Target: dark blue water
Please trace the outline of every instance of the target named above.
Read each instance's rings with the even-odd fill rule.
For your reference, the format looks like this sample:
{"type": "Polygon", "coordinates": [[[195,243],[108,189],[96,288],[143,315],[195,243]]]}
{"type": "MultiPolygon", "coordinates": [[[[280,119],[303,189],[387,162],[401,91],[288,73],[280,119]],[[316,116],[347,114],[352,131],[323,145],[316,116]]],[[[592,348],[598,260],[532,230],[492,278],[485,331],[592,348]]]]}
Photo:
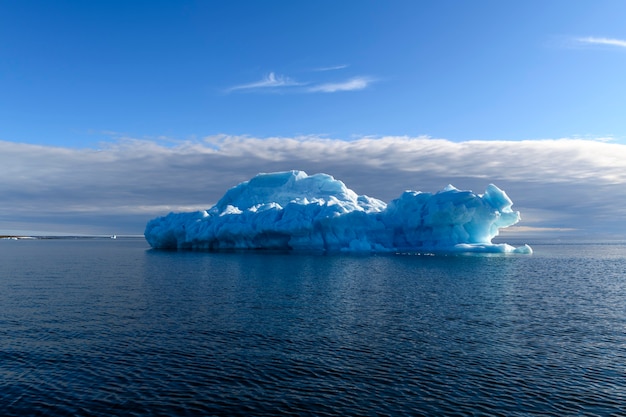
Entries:
{"type": "Polygon", "coordinates": [[[268,253],[209,253],[152,251],[142,240],[64,240],[0,241],[0,415],[127,415],[131,416],[224,415],[626,415],[626,245],[535,245],[533,256],[333,256],[268,253]]]}

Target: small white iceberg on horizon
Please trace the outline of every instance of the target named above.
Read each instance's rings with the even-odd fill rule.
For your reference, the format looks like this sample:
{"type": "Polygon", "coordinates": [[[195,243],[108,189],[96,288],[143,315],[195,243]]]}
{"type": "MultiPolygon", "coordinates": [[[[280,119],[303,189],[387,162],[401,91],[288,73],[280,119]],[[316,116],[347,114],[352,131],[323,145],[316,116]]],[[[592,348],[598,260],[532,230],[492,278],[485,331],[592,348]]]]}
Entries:
{"type": "Polygon", "coordinates": [[[171,213],[148,222],[144,235],[150,245],[157,249],[215,250],[240,249],[267,249],[305,251],[388,252],[446,252],[533,253],[528,244],[517,248],[507,244],[495,244],[491,242],[501,229],[517,223],[520,219],[520,213],[511,209],[512,202],[504,192],[491,183],[483,194],[459,190],[450,185],[435,194],[407,190],[398,198],[387,204],[381,200],[357,194],[340,181],[327,174],[308,175],[301,170],[261,174],[228,190],[216,205],[205,211],[186,213],[171,213]]]}

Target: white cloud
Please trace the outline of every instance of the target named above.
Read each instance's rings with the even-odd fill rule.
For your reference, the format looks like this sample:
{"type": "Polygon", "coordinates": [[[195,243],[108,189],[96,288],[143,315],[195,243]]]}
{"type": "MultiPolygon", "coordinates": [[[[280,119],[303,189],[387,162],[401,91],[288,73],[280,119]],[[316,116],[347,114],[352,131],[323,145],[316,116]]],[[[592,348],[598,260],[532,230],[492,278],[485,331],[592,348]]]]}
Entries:
{"type": "Polygon", "coordinates": [[[501,141],[478,141],[456,142],[425,137],[394,137],[364,138],[348,141],[315,137],[258,137],[218,135],[199,141],[178,142],[174,145],[160,141],[125,139],[112,142],[98,150],[40,146],[0,141],[0,153],[3,157],[3,179],[0,183],[0,193],[3,197],[3,209],[0,213],[0,231],[9,229],[40,230],[37,225],[75,232],[111,234],[141,233],[148,219],[172,211],[183,211],[211,207],[227,189],[261,172],[301,169],[309,173],[326,172],[341,180],[357,192],[390,201],[407,189],[435,192],[450,183],[460,188],[482,192],[491,181],[506,191],[522,213],[523,227],[612,231],[626,235],[626,145],[584,139],[532,140],[519,142],[501,141]]]}
{"type": "Polygon", "coordinates": [[[313,69],[313,71],[319,72],[334,71],[344,69],[350,66],[346,64],[341,64],[343,65],[330,66],[326,67],[322,67],[313,69]]]}
{"type": "Polygon", "coordinates": [[[270,72],[266,77],[259,81],[247,84],[240,85],[229,88],[228,91],[245,90],[266,89],[298,86],[302,84],[295,81],[285,76],[277,75],[273,72],[270,72]]]}
{"type": "Polygon", "coordinates": [[[626,48],[626,40],[616,39],[612,38],[596,37],[583,37],[581,38],[576,38],[577,42],[584,44],[601,45],[616,46],[626,48]]]}
{"type": "MultiPolygon", "coordinates": [[[[341,82],[331,82],[314,84],[310,82],[297,82],[291,78],[270,72],[266,77],[259,81],[251,83],[234,86],[227,89],[226,92],[245,91],[259,91],[274,92],[279,89],[293,93],[333,93],[337,92],[361,90],[367,88],[371,83],[375,81],[373,78],[364,76],[357,76],[341,82]],[[305,88],[308,84],[310,87],[305,88]]],[[[347,65],[340,65],[340,66],[321,68],[315,71],[323,72],[341,69],[347,67],[347,65]]]]}
{"type": "Polygon", "coordinates": [[[331,93],[343,91],[350,91],[361,90],[366,88],[374,81],[372,78],[360,76],[361,77],[355,77],[345,81],[336,83],[326,83],[313,86],[308,89],[309,92],[318,92],[331,93]]]}

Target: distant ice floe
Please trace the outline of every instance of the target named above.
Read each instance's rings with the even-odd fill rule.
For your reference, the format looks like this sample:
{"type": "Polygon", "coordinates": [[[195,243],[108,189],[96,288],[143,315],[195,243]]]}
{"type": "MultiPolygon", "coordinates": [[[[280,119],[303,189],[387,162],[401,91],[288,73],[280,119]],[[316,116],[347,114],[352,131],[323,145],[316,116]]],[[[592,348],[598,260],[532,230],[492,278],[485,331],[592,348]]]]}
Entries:
{"type": "Polygon", "coordinates": [[[442,252],[533,253],[528,244],[517,248],[507,244],[490,243],[500,230],[520,221],[520,213],[511,209],[512,202],[504,192],[491,183],[483,195],[456,189],[451,184],[435,194],[407,190],[398,198],[388,204],[377,199],[357,194],[340,181],[327,174],[308,175],[302,171],[282,172],[261,174],[228,190],[215,206],[208,210],[188,213],[174,213],[148,221],[144,235],[152,248],[165,249],[211,250],[244,249],[267,249],[305,251],[388,252],[442,252]]]}

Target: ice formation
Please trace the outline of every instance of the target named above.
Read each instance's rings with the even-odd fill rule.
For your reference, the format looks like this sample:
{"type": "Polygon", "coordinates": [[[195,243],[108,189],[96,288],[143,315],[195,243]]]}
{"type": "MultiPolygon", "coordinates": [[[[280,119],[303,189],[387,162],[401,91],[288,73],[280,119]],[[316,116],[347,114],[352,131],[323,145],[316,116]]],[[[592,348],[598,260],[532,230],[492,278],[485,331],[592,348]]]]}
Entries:
{"type": "Polygon", "coordinates": [[[358,195],[342,182],[326,174],[307,175],[303,170],[261,174],[228,190],[215,206],[208,210],[188,213],[174,213],[148,221],[144,236],[153,248],[166,249],[218,250],[227,249],[263,249],[321,251],[378,252],[423,252],[427,251],[460,252],[533,253],[528,245],[516,248],[507,244],[494,244],[490,241],[498,235],[499,229],[515,224],[520,220],[520,213],[511,209],[512,203],[504,191],[491,184],[482,195],[459,190],[450,185],[435,194],[412,191],[406,191],[398,198],[387,204],[377,199],[358,195]]]}

